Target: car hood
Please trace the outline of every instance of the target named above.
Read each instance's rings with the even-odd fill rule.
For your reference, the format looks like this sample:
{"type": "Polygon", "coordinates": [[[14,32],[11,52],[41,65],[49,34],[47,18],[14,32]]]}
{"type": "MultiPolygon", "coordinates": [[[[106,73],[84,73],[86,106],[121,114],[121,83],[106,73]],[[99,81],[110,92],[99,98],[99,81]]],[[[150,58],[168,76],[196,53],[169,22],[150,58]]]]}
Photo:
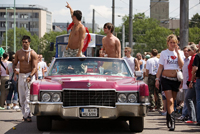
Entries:
{"type": "Polygon", "coordinates": [[[141,82],[136,81],[135,78],[129,77],[110,77],[92,76],[77,76],[71,77],[71,76],[69,77],[48,77],[45,79],[41,80],[40,85],[40,89],[45,90],[51,89],[56,90],[62,90],[63,88],[68,89],[108,89],[114,89],[118,91],[122,91],[126,90],[127,91],[138,90],[139,84],[141,84],[141,82]]]}

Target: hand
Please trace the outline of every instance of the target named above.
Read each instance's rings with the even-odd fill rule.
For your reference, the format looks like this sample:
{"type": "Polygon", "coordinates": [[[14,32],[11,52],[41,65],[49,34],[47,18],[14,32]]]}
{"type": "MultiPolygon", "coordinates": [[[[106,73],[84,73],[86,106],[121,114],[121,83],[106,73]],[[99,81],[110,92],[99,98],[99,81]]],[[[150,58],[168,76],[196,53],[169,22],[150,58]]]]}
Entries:
{"type": "Polygon", "coordinates": [[[31,78],[29,77],[25,80],[28,82],[32,81],[31,80],[31,78]]]}
{"type": "Polygon", "coordinates": [[[66,7],[68,8],[71,8],[70,4],[67,2],[66,1],[67,5],[66,7]]]}
{"type": "Polygon", "coordinates": [[[180,84],[179,89],[182,89],[183,85],[184,84],[180,84]]]}
{"type": "Polygon", "coordinates": [[[155,85],[158,90],[159,88],[159,82],[160,81],[156,80],[155,85]]]}
{"type": "Polygon", "coordinates": [[[178,50],[179,46],[177,45],[176,44],[175,51],[178,55],[179,54],[178,50]]]}
{"type": "Polygon", "coordinates": [[[190,82],[189,87],[190,89],[193,88],[193,84],[194,83],[190,82]]]}

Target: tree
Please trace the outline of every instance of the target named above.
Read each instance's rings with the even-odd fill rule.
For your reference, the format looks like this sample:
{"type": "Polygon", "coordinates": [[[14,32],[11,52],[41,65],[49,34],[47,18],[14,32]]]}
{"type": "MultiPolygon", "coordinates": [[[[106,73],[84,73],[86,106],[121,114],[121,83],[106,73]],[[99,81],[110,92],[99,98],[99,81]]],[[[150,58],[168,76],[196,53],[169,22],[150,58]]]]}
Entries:
{"type": "Polygon", "coordinates": [[[51,60],[54,55],[55,57],[56,49],[55,51],[55,46],[54,47],[54,51],[50,51],[50,44],[52,41],[55,45],[56,42],[56,36],[63,35],[63,34],[67,34],[67,31],[57,32],[52,31],[48,33],[44,33],[46,34],[40,39],[40,49],[39,53],[44,55],[42,56],[44,57],[46,62],[49,63],[51,60]]]}
{"type": "MultiPolygon", "coordinates": [[[[32,37],[31,33],[24,28],[17,28],[16,26],[16,50],[20,50],[22,47],[22,42],[21,40],[24,35],[26,35],[30,36],[31,40],[31,42],[30,47],[37,52],[39,43],[39,39],[37,35],[33,35],[32,37]]],[[[14,51],[14,29],[9,29],[7,34],[8,36],[7,35],[8,39],[7,37],[8,52],[14,51]]],[[[6,35],[5,32],[3,36],[4,38],[4,39],[2,43],[2,46],[6,46],[6,42],[5,37],[6,39],[6,35]]]]}
{"type": "Polygon", "coordinates": [[[200,28],[200,16],[197,12],[191,19],[189,23],[189,27],[191,28],[196,27],[200,28]]]}

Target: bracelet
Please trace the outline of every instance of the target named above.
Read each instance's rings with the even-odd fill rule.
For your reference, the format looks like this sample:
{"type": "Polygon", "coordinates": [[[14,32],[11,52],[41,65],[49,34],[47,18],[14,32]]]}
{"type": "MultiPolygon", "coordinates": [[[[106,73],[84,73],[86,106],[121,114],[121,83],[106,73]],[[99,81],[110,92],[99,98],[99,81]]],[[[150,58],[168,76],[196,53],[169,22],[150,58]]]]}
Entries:
{"type": "Polygon", "coordinates": [[[161,80],[158,78],[154,79],[157,80],[161,80]]]}
{"type": "Polygon", "coordinates": [[[190,83],[193,83],[193,81],[190,81],[190,83]]]}

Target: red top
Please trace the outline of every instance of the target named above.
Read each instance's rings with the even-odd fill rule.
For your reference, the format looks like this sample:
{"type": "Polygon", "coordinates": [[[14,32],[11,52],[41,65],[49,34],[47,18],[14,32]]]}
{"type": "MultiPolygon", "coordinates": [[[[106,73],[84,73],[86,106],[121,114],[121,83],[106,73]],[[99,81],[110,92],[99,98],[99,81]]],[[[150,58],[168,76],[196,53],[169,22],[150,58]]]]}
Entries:
{"type": "MultiPolygon", "coordinates": [[[[189,76],[188,81],[191,81],[192,75],[192,67],[194,66],[192,66],[196,53],[191,57],[191,58],[190,62],[188,66],[188,72],[189,76]]],[[[196,79],[193,81],[196,82],[196,79]]]]}

